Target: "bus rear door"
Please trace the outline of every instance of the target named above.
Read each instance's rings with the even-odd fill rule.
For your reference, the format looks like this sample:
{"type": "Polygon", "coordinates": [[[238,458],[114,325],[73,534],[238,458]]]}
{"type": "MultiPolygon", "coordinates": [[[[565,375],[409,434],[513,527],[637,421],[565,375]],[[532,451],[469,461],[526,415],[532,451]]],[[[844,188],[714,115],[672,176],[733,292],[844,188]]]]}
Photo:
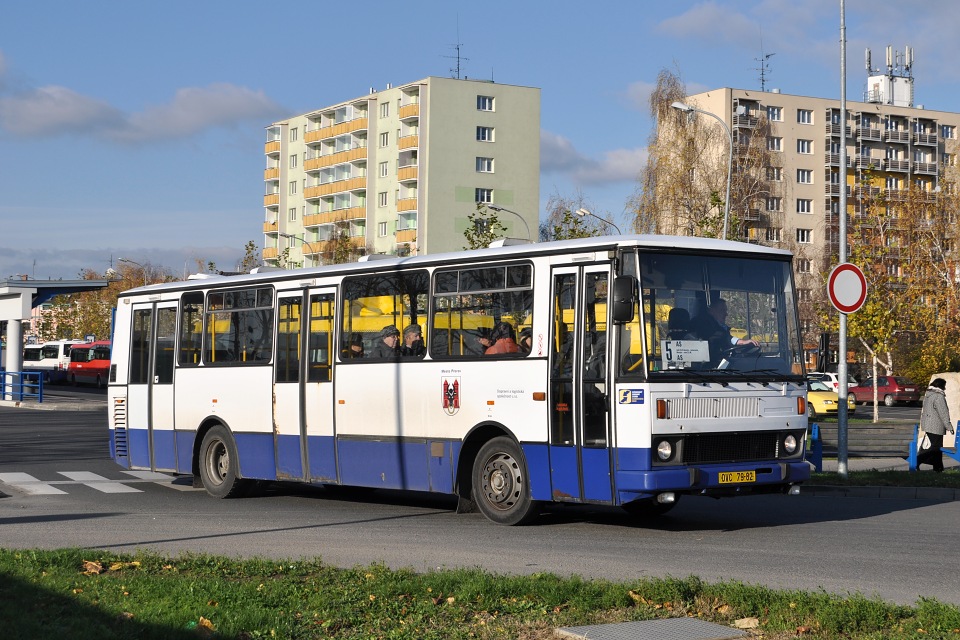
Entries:
{"type": "Polygon", "coordinates": [[[135,304],[132,310],[133,320],[130,347],[130,364],[128,382],[128,423],[131,427],[128,448],[131,466],[155,470],[176,471],[177,467],[174,422],[173,384],[175,353],[174,349],[178,306],[176,302],[135,304]]]}
{"type": "Polygon", "coordinates": [[[313,482],[336,482],[333,419],[332,366],[334,359],[334,291],[330,289],[278,294],[278,309],[276,351],[274,374],[273,415],[277,478],[313,482]]]}
{"type": "Polygon", "coordinates": [[[551,300],[550,399],[551,413],[550,454],[553,497],[559,501],[592,502],[612,502],[608,367],[608,287],[610,280],[608,265],[554,268],[551,300]]]}

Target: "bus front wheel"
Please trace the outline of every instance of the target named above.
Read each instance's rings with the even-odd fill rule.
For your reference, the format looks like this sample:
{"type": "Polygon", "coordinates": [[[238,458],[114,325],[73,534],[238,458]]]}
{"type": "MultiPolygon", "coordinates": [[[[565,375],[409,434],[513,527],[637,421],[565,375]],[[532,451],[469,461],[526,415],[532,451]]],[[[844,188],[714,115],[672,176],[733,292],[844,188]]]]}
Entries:
{"type": "Polygon", "coordinates": [[[235,444],[228,430],[220,424],[211,428],[203,438],[199,454],[199,466],[200,476],[204,487],[209,494],[218,498],[229,498],[239,496],[243,487],[243,482],[238,475],[238,458],[235,444]]]}
{"type": "Polygon", "coordinates": [[[538,514],[538,505],[531,499],[528,476],[519,447],[511,438],[501,436],[491,440],[481,447],[473,466],[473,487],[474,501],[483,515],[495,523],[509,525],[518,525],[527,523],[538,514]]]}

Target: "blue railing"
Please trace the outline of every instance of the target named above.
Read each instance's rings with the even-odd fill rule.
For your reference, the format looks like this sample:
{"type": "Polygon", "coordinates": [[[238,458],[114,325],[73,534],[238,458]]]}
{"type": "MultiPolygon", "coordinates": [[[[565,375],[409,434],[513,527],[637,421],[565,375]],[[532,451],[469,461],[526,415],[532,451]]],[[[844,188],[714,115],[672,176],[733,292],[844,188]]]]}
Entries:
{"type": "Polygon", "coordinates": [[[815,423],[811,425],[811,429],[809,445],[806,454],[806,460],[813,464],[816,472],[822,472],[823,460],[823,443],[820,434],[819,425],[815,423]]]}
{"type": "Polygon", "coordinates": [[[11,400],[19,402],[34,399],[39,403],[43,403],[43,372],[38,371],[30,372],[5,372],[0,372],[0,400],[11,400]]]}
{"type": "MultiPolygon", "coordinates": [[[[917,458],[918,460],[919,431],[919,424],[915,424],[913,432],[913,436],[910,444],[907,458],[910,471],[917,471],[918,467],[917,458]]],[[[958,461],[960,461],[960,447],[955,446],[953,449],[940,448],[943,455],[958,461]]],[[[956,430],[960,432],[960,420],[957,420],[956,430]]]]}

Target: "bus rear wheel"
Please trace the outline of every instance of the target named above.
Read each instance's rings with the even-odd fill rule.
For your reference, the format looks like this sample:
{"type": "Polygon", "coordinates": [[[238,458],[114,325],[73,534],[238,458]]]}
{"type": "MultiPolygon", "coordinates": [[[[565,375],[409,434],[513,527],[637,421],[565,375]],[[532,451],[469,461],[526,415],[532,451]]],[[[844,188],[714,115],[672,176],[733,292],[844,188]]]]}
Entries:
{"type": "Polygon", "coordinates": [[[201,480],[206,491],[211,495],[217,498],[230,498],[239,496],[244,488],[244,481],[238,476],[238,457],[234,441],[228,430],[220,424],[211,428],[205,435],[202,441],[199,454],[199,468],[201,480]]]}
{"type": "Polygon", "coordinates": [[[519,447],[513,440],[507,437],[498,437],[492,439],[481,447],[473,467],[473,487],[474,501],[483,515],[495,523],[509,525],[517,525],[524,524],[535,518],[539,511],[538,505],[531,499],[528,476],[519,447]]]}

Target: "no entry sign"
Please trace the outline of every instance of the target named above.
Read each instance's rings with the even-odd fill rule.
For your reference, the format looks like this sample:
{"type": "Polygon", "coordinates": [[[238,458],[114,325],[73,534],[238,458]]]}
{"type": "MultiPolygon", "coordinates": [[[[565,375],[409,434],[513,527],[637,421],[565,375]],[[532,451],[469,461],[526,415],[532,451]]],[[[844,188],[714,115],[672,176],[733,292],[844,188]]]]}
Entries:
{"type": "Polygon", "coordinates": [[[860,309],[866,299],[867,291],[867,284],[863,273],[857,266],[850,263],[841,263],[831,271],[828,281],[828,294],[831,302],[836,309],[842,313],[847,314],[852,313],[860,309]]]}

